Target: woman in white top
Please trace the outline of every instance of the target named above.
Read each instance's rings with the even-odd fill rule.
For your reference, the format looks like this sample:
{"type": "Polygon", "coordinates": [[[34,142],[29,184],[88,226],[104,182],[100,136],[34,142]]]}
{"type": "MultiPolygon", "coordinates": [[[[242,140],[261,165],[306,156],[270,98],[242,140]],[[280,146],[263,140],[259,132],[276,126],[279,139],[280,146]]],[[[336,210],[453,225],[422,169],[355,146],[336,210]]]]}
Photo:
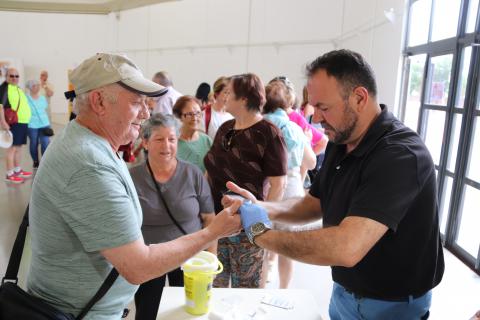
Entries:
{"type": "Polygon", "coordinates": [[[220,126],[225,122],[234,118],[231,114],[225,111],[226,102],[228,95],[228,91],[227,86],[229,82],[229,78],[225,77],[219,77],[215,82],[213,87],[214,97],[215,101],[211,104],[207,105],[204,111],[205,127],[205,132],[209,135],[212,140],[214,140],[217,131],[220,126]]]}

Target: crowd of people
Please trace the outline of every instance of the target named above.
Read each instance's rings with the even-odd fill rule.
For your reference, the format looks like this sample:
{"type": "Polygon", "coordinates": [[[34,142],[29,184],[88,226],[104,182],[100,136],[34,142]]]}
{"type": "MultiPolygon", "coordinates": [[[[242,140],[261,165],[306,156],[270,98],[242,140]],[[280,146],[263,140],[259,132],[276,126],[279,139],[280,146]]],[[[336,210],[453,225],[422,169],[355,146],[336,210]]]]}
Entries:
{"type": "Polygon", "coordinates": [[[38,80],[28,80],[26,84],[27,91],[26,93],[19,86],[19,71],[12,67],[7,69],[5,81],[0,86],[0,128],[3,130],[8,130],[12,133],[13,141],[11,146],[6,150],[6,171],[5,180],[7,183],[18,184],[23,183],[25,179],[31,178],[33,173],[23,169],[21,164],[22,156],[22,146],[27,144],[27,136],[30,143],[29,151],[33,162],[33,168],[38,169],[40,158],[38,150],[39,144],[41,147],[41,154],[44,154],[50,141],[50,137],[53,132],[51,128],[48,112],[51,96],[54,94],[53,87],[48,80],[48,71],[42,71],[38,80]]]}
{"type": "MultiPolygon", "coordinates": [[[[374,73],[360,54],[347,50],[336,50],[320,56],[306,67],[307,83],[300,103],[292,82],[282,74],[265,83],[254,73],[218,77],[212,88],[203,82],[195,95],[184,95],[177,91],[168,72],[160,71],[150,80],[146,79],[136,65],[125,56],[100,53],[84,61],[68,75],[74,88],[67,96],[74,97],[75,118],[53,141],[42,159],[34,180],[30,205],[32,261],[27,285],[29,292],[65,312],[77,315],[112,269],[116,267],[120,276],[101,301],[93,306],[86,319],[118,319],[129,302],[134,298],[137,319],[155,319],[166,280],[173,286],[183,286],[181,263],[201,250],[208,250],[217,255],[224,268],[214,281],[215,287],[260,288],[266,285],[269,257],[278,255],[281,288],[287,288],[292,275],[292,260],[331,267],[334,284],[329,311],[331,319],[428,319],[432,290],[442,279],[444,264],[439,230],[434,166],[430,154],[419,136],[401,123],[378,100],[374,73]],[[130,144],[129,152],[144,151],[134,164],[127,166],[118,151],[130,144]],[[324,227],[306,228],[302,225],[321,219],[324,227]],[[249,201],[231,196],[232,192],[249,201]],[[305,190],[306,179],[312,184],[305,190]]],[[[19,88],[9,105],[30,106],[28,115],[19,116],[19,125],[31,123],[31,137],[45,147],[38,130],[47,125],[45,113],[35,117],[30,112],[31,107],[44,112],[49,100],[39,92],[39,82],[28,82],[29,96],[24,98],[19,88]]],[[[19,177],[24,172],[17,163],[7,166],[7,176],[19,177]]],[[[7,85],[17,88],[14,76],[7,85]]]]}

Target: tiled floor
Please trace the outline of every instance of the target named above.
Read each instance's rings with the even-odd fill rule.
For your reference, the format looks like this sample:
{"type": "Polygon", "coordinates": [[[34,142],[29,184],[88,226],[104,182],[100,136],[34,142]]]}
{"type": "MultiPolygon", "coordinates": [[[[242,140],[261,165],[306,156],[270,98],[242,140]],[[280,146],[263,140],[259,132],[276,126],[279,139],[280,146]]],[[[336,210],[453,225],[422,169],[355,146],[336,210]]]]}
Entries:
{"type": "MultiPolygon", "coordinates": [[[[446,270],[444,278],[440,285],[433,291],[433,302],[431,310],[431,319],[463,319],[468,320],[480,306],[480,277],[467,268],[457,259],[446,250],[446,270]]],[[[0,188],[0,275],[3,276],[17,230],[29,198],[31,187],[31,180],[21,185],[8,185],[1,180],[0,188]]],[[[329,267],[319,267],[295,262],[294,273],[290,288],[300,288],[310,290],[316,299],[320,312],[324,319],[328,319],[328,303],[332,284],[329,267]]],[[[266,287],[274,288],[278,286],[278,277],[274,268],[272,280],[266,287]]],[[[26,168],[31,169],[31,162],[28,152],[25,147],[24,154],[26,168]]],[[[0,148],[0,173],[4,171],[4,150],[0,148]]],[[[24,281],[27,266],[23,264],[20,279],[24,281]]],[[[56,131],[61,130],[61,126],[55,124],[56,131]]],[[[26,251],[28,256],[29,247],[26,251]]],[[[64,115],[60,119],[64,119],[64,115]]]]}

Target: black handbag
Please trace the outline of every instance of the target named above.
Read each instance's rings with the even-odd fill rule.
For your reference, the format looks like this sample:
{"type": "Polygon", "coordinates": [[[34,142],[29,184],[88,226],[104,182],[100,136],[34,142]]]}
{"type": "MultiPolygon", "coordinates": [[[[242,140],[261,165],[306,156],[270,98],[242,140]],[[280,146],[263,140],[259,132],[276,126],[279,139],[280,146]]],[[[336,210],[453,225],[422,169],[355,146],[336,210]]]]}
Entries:
{"type": "Polygon", "coordinates": [[[48,136],[49,137],[54,135],[54,130],[50,127],[45,127],[41,129],[40,128],[41,133],[45,136],[48,136]]]}
{"type": "Polygon", "coordinates": [[[76,317],[70,314],[61,311],[57,309],[41,299],[33,296],[23,290],[17,285],[18,277],[17,277],[26,236],[26,232],[28,227],[28,212],[29,208],[28,205],[18,232],[12,251],[5,276],[2,280],[0,288],[0,320],[18,320],[22,319],[37,320],[78,320],[83,319],[93,305],[103,297],[113,284],[118,276],[118,271],[113,268],[102,285],[93,298],[89,301],[80,314],[76,317]]]}

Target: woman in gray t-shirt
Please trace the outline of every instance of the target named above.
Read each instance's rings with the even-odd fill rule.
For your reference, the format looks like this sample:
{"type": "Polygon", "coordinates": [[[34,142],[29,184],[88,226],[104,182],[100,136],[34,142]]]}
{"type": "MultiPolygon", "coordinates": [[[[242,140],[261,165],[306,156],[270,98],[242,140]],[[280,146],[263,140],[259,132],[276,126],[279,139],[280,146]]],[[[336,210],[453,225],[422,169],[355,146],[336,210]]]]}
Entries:
{"type": "MultiPolygon", "coordinates": [[[[145,122],[142,128],[142,137],[145,148],[148,152],[147,158],[145,162],[131,169],[130,172],[138,194],[143,213],[142,233],[146,244],[166,242],[196,231],[207,225],[214,216],[213,201],[208,183],[199,168],[192,164],[177,159],[177,131],[175,125],[175,119],[169,115],[156,114],[145,122]]],[[[171,286],[183,286],[183,272],[178,268],[163,276],[149,281],[141,285],[135,296],[136,312],[136,319],[155,319],[167,275],[171,286]]],[[[216,254],[216,248],[208,249],[216,254]]]]}

